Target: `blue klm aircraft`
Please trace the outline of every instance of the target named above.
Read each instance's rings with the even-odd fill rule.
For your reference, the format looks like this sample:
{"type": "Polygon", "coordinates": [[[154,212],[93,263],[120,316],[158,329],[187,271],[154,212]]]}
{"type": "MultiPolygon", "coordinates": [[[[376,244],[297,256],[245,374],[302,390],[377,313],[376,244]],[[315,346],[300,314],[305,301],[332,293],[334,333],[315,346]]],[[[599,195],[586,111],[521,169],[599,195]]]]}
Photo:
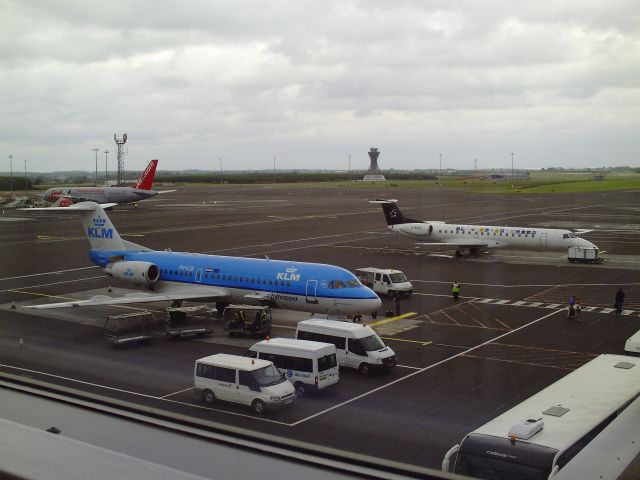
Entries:
{"type": "Polygon", "coordinates": [[[98,204],[94,202],[81,202],[66,207],[32,208],[26,210],[33,211],[78,213],[91,247],[89,255],[92,262],[102,267],[106,274],[130,284],[141,286],[145,289],[119,297],[102,295],[85,300],[29,306],[38,309],[79,306],[109,305],[165,301],[179,302],[186,300],[215,302],[220,311],[229,303],[240,302],[315,313],[338,315],[371,313],[381,307],[381,301],[373,291],[362,285],[352,273],[340,267],[325,264],[173,252],[168,251],[155,251],[122,239],[103,209],[116,204],[98,204]]]}

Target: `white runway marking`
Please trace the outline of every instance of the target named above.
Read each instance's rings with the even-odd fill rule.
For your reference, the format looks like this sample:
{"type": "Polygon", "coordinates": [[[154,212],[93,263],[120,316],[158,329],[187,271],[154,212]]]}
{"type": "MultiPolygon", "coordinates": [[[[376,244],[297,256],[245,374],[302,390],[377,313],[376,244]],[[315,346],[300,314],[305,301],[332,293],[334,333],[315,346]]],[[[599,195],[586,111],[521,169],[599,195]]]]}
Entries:
{"type": "Polygon", "coordinates": [[[97,268],[101,268],[97,266],[90,266],[88,267],[83,267],[72,269],[63,270],[46,272],[34,274],[26,275],[11,277],[0,278],[0,281],[12,280],[40,276],[55,274],[59,274],[76,271],[97,268]]]}
{"type": "MultiPolygon", "coordinates": [[[[200,409],[204,409],[242,417],[249,418],[266,422],[287,426],[292,426],[292,424],[250,415],[227,411],[191,403],[172,400],[162,397],[155,396],[132,391],[117,388],[57,375],[51,374],[45,372],[18,367],[2,364],[0,364],[0,367],[26,372],[69,381],[72,382],[104,389],[152,399],[195,407],[200,409]]],[[[177,391],[172,394],[178,393],[177,391]]]]}
{"type": "Polygon", "coordinates": [[[560,310],[550,313],[528,323],[480,344],[453,355],[440,361],[418,370],[403,377],[376,388],[362,394],[351,399],[341,403],[293,423],[291,426],[296,426],[302,423],[327,413],[384,389],[401,382],[414,376],[443,364],[449,361],[469,353],[482,347],[521,330],[537,323],[560,312],[560,310]]]}

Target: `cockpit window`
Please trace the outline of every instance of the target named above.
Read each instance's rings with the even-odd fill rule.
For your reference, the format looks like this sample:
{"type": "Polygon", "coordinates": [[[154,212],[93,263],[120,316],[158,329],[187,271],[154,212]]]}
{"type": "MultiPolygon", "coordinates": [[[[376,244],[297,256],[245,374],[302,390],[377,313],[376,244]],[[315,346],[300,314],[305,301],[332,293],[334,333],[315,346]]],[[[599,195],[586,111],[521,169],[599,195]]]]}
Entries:
{"type": "Polygon", "coordinates": [[[563,234],[563,239],[568,239],[569,237],[569,235],[567,234],[563,234]]]}
{"type": "Polygon", "coordinates": [[[351,280],[332,280],[328,282],[328,288],[332,289],[351,288],[355,288],[363,286],[356,278],[351,280]]]}

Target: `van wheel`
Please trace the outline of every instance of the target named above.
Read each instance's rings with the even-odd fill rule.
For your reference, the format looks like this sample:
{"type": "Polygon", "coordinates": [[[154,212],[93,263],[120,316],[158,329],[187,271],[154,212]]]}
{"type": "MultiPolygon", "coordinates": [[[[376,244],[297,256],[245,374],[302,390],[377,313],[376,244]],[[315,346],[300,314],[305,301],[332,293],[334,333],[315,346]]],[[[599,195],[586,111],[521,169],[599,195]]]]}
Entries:
{"type": "Polygon", "coordinates": [[[216,399],[215,395],[211,390],[207,389],[205,389],[202,394],[202,397],[206,404],[211,404],[215,403],[216,399]]]}
{"type": "Polygon", "coordinates": [[[265,412],[265,405],[263,401],[258,399],[255,399],[252,404],[252,408],[255,413],[259,415],[265,412]]]}
{"type": "Polygon", "coordinates": [[[369,376],[371,373],[371,366],[367,363],[362,363],[359,368],[360,373],[364,376],[369,376]]]}
{"type": "Polygon", "coordinates": [[[306,387],[304,383],[300,382],[296,382],[294,386],[296,394],[299,398],[301,398],[305,396],[306,392],[306,387]]]}

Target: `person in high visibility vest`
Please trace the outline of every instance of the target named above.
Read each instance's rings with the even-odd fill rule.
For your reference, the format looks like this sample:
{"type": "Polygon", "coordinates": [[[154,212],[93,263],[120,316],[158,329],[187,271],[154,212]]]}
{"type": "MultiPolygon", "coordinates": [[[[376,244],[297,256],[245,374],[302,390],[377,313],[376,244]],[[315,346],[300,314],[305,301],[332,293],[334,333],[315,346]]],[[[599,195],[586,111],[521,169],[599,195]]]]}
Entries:
{"type": "Polygon", "coordinates": [[[454,303],[459,301],[459,296],[461,288],[460,283],[454,280],[452,284],[452,288],[451,289],[454,303]]]}

